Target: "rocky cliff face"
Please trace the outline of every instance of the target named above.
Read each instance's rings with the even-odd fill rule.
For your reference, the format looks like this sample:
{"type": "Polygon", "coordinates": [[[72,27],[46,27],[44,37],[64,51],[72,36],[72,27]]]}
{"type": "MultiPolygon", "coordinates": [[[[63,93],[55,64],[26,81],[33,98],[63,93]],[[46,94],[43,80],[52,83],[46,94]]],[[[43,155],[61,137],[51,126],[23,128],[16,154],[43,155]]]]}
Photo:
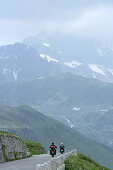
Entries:
{"type": "Polygon", "coordinates": [[[7,162],[7,161],[19,159],[26,158],[29,156],[30,156],[30,152],[29,151],[26,147],[22,140],[20,138],[10,134],[4,133],[0,133],[0,163],[3,162],[7,162]]]}

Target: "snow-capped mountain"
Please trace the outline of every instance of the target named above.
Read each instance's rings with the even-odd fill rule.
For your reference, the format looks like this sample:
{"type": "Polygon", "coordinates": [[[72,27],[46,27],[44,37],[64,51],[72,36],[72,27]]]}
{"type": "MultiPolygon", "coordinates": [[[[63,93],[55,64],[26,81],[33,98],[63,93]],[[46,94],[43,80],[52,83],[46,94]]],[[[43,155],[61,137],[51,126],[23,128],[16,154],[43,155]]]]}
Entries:
{"type": "Polygon", "coordinates": [[[51,57],[51,56],[43,54],[39,54],[37,50],[34,48],[30,47],[30,46],[19,43],[15,43],[17,44],[11,45],[0,46],[0,81],[19,80],[30,80],[34,79],[48,76],[53,75],[64,72],[65,69],[59,61],[60,60],[51,57]]]}
{"type": "Polygon", "coordinates": [[[79,74],[83,76],[110,82],[113,82],[113,50],[105,45],[99,42],[95,41],[91,39],[83,39],[72,37],[67,37],[57,36],[51,35],[53,36],[48,36],[44,33],[43,32],[36,37],[25,38],[24,43],[33,47],[38,50],[42,57],[43,58],[50,58],[47,56],[52,56],[52,60],[62,63],[62,66],[67,66],[67,70],[73,72],[71,73],[79,74]]]}
{"type": "Polygon", "coordinates": [[[104,45],[93,40],[85,40],[74,38],[56,37],[48,37],[46,34],[42,33],[36,37],[31,37],[24,40],[24,44],[18,43],[11,45],[0,46],[0,81],[15,80],[28,80],[54,75],[61,73],[69,72],[91,78],[103,80],[104,81],[113,82],[113,50],[104,45]]]}

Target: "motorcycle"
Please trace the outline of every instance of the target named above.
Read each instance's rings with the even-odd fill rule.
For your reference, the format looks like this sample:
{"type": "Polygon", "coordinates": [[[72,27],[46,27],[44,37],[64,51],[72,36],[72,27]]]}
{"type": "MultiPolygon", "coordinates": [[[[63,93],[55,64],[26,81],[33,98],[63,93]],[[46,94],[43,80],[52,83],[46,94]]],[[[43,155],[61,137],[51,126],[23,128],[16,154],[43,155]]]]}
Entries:
{"type": "Polygon", "coordinates": [[[64,148],[60,148],[60,153],[63,154],[64,152],[64,148]]]}
{"type": "Polygon", "coordinates": [[[53,158],[55,154],[56,156],[56,149],[55,148],[51,148],[50,150],[50,154],[53,158]]]}

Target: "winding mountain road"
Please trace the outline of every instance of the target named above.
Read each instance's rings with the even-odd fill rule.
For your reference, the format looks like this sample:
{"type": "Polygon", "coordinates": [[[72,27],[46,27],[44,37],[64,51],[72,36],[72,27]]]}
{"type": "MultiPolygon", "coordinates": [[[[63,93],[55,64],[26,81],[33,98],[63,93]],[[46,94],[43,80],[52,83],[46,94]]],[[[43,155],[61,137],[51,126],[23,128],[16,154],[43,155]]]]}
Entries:
{"type": "MultiPolygon", "coordinates": [[[[5,163],[1,163],[0,166],[0,170],[36,170],[36,166],[37,164],[41,164],[46,162],[52,159],[52,157],[48,154],[44,154],[40,155],[33,155],[33,156],[26,159],[23,159],[9,162],[5,163]]],[[[56,158],[58,155],[57,153],[56,158]]]]}

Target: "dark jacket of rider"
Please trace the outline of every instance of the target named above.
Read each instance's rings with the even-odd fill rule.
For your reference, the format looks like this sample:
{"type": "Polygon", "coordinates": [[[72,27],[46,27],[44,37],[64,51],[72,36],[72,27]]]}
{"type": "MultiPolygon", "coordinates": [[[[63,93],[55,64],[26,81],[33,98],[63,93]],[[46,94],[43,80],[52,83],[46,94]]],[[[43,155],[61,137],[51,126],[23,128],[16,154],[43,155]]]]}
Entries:
{"type": "Polygon", "coordinates": [[[63,149],[65,148],[64,144],[61,144],[60,147],[60,149],[64,148],[63,149]]]}
{"type": "Polygon", "coordinates": [[[55,146],[53,142],[51,146],[50,144],[50,148],[57,148],[56,144],[55,146]]]}

